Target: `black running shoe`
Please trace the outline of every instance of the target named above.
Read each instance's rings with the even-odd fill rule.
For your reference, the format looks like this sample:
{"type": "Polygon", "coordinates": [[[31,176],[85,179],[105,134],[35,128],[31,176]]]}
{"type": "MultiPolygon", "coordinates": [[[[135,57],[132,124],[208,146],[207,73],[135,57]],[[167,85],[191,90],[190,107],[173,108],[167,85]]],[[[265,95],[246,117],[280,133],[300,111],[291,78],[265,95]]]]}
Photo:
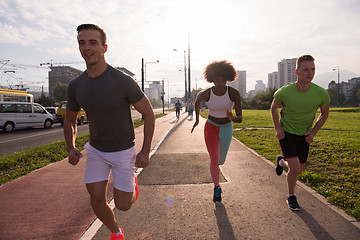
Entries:
{"type": "Polygon", "coordinates": [[[279,163],[280,160],[284,158],[280,155],[278,155],[276,159],[277,163],[276,167],[275,171],[276,169],[276,173],[279,177],[283,172],[283,168],[279,163]]]}
{"type": "Polygon", "coordinates": [[[222,198],[221,200],[221,195],[222,191],[220,186],[216,187],[215,185],[214,190],[213,202],[221,202],[222,198]]]}
{"type": "Polygon", "coordinates": [[[293,196],[288,196],[287,200],[286,200],[290,209],[294,211],[299,211],[300,209],[300,207],[298,203],[295,195],[291,195],[293,196]]]}

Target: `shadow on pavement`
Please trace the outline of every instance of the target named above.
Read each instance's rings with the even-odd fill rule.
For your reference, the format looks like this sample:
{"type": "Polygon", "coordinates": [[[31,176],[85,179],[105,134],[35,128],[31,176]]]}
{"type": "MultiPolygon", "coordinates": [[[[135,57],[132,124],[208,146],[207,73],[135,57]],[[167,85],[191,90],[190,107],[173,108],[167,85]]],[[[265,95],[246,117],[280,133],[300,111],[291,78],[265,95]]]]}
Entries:
{"type": "MultiPolygon", "coordinates": [[[[171,132],[174,132],[182,123],[183,125],[183,123],[188,117],[188,115],[186,116],[179,121],[179,119],[177,119],[177,120],[178,122],[172,129],[169,134],[170,136],[171,132]]],[[[176,119],[174,120],[175,121],[176,121],[176,119]]]]}
{"type": "Polygon", "coordinates": [[[216,208],[214,211],[215,216],[216,216],[218,228],[219,230],[219,240],[236,240],[231,223],[230,222],[224,205],[220,202],[221,203],[216,203],[216,208]]]}
{"type": "Polygon", "coordinates": [[[321,239],[334,240],[334,238],[317,222],[310,213],[309,213],[304,209],[300,209],[302,210],[295,213],[304,221],[304,222],[308,227],[311,232],[312,232],[316,239],[321,239]]]}

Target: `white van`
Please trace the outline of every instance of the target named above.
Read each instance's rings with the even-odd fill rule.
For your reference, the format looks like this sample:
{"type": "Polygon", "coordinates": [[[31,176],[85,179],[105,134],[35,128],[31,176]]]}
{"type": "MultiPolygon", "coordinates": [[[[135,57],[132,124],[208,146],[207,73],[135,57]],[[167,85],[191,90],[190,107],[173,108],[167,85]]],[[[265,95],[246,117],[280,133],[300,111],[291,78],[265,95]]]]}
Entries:
{"type": "Polygon", "coordinates": [[[10,132],[16,129],[32,127],[37,126],[42,126],[45,128],[50,128],[53,123],[53,118],[51,114],[44,109],[41,105],[36,103],[16,102],[0,102],[0,125],[4,132],[10,132]]]}
{"type": "Polygon", "coordinates": [[[57,111],[58,107],[45,107],[46,110],[52,115],[53,119],[53,123],[59,122],[57,120],[57,111]]]}

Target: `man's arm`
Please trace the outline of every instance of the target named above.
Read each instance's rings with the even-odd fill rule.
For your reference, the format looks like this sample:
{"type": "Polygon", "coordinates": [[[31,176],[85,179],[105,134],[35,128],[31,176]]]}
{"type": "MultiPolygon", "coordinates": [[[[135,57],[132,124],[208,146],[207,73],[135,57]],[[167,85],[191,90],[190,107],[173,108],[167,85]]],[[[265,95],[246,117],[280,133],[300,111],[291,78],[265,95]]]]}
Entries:
{"type": "Polygon", "coordinates": [[[141,150],[138,154],[136,158],[135,166],[139,168],[143,168],[147,166],[149,163],[149,156],[151,147],[151,143],[153,136],[155,125],[155,118],[153,110],[151,105],[150,102],[146,96],[143,97],[143,98],[133,105],[137,111],[143,115],[144,119],[144,138],[142,148],[141,150]]]}
{"type": "Polygon", "coordinates": [[[73,112],[67,109],[66,112],[66,116],[65,116],[63,129],[68,152],[69,154],[69,159],[68,159],[70,164],[75,165],[79,162],[79,160],[82,155],[79,150],[75,148],[75,142],[77,134],[77,112],[73,112]]]}
{"type": "Polygon", "coordinates": [[[312,143],[314,138],[314,137],[321,128],[325,123],[329,115],[329,104],[325,104],[327,105],[320,106],[320,114],[311,132],[308,132],[304,135],[306,135],[306,138],[305,138],[308,143],[312,143]]]}
{"type": "Polygon", "coordinates": [[[274,123],[274,127],[276,131],[276,135],[279,141],[285,137],[285,134],[280,124],[279,110],[278,109],[282,106],[280,102],[279,102],[274,98],[272,103],[271,106],[271,112],[273,123],[274,123]]]}

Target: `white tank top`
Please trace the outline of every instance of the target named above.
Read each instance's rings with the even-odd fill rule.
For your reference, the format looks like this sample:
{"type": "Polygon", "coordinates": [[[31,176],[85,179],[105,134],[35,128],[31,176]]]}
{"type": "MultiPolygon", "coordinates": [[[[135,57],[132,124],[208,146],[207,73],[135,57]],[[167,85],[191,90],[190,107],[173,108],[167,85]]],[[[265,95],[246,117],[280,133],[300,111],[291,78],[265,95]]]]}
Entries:
{"type": "Polygon", "coordinates": [[[224,95],[220,96],[214,95],[212,87],[210,90],[210,96],[208,101],[207,104],[209,111],[209,115],[210,115],[217,118],[223,118],[227,117],[227,110],[232,111],[233,103],[230,98],[229,93],[229,87],[227,87],[227,89],[224,95]]]}

